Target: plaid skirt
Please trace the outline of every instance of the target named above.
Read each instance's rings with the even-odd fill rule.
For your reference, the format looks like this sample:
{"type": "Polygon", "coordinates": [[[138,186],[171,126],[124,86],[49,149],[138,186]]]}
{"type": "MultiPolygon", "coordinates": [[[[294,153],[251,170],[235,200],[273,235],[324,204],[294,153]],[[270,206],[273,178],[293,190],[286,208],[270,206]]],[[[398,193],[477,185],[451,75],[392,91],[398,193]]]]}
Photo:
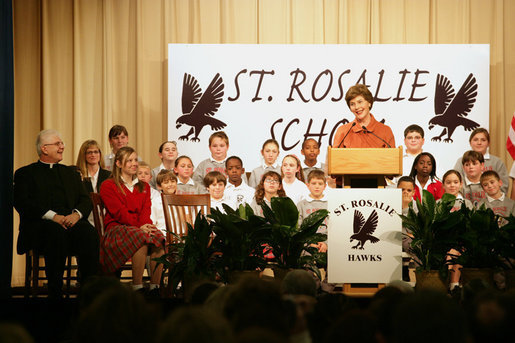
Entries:
{"type": "Polygon", "coordinates": [[[109,273],[113,273],[126,263],[134,254],[138,250],[144,245],[153,245],[157,247],[164,246],[165,244],[165,237],[161,231],[157,230],[153,236],[146,233],[140,228],[132,226],[118,225],[119,226],[114,226],[107,230],[102,239],[100,250],[100,263],[104,272],[109,273]]]}

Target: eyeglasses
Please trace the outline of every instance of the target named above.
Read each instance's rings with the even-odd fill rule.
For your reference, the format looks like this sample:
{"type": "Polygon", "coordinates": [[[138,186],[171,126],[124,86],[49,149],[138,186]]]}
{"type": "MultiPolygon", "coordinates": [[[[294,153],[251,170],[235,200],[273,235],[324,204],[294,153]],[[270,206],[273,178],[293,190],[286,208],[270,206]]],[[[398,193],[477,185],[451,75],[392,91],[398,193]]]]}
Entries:
{"type": "Polygon", "coordinates": [[[86,151],[86,155],[100,154],[100,151],[98,150],[89,150],[91,151],[86,151]]]}
{"type": "Polygon", "coordinates": [[[270,184],[279,184],[279,181],[274,179],[267,179],[263,182],[270,184]]]}
{"type": "Polygon", "coordinates": [[[53,143],[45,144],[42,146],[47,146],[51,145],[55,146],[59,148],[62,147],[63,147],[64,149],[65,145],[62,141],[60,141],[53,143]]]}

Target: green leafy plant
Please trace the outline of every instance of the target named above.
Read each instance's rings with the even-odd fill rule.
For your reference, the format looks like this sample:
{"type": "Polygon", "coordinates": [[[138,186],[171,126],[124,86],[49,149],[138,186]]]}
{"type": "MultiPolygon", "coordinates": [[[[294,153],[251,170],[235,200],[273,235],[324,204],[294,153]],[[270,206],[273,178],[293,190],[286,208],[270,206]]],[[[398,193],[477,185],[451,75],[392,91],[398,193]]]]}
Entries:
{"type": "Polygon", "coordinates": [[[212,225],[205,217],[199,213],[196,217],[193,228],[188,222],[188,234],[182,238],[175,234],[170,232],[176,240],[168,245],[167,253],[160,257],[153,260],[163,264],[164,269],[163,277],[168,274],[168,286],[172,293],[176,292],[178,284],[187,280],[214,279],[216,274],[215,262],[216,256],[216,250],[211,243],[212,235],[212,225]]]}
{"type": "Polygon", "coordinates": [[[515,269],[515,218],[512,214],[508,217],[504,219],[508,222],[506,224],[500,227],[500,231],[499,235],[501,240],[500,251],[499,251],[501,259],[502,259],[504,268],[509,269],[515,269]]]}
{"type": "Polygon", "coordinates": [[[228,280],[228,273],[231,271],[251,271],[265,268],[266,263],[263,253],[262,244],[270,233],[269,229],[265,227],[266,222],[264,218],[255,215],[252,209],[248,204],[242,205],[236,210],[224,204],[223,207],[225,213],[213,207],[209,216],[212,221],[213,230],[216,235],[213,241],[213,246],[220,254],[216,261],[218,270],[224,280],[228,280]]]}
{"type": "Polygon", "coordinates": [[[267,243],[272,249],[277,267],[288,269],[295,269],[306,268],[312,270],[320,279],[320,272],[316,264],[325,264],[327,256],[326,253],[319,253],[317,248],[310,245],[325,241],[328,235],[317,233],[318,228],[322,225],[329,212],[326,210],[319,210],[306,217],[299,226],[299,213],[297,208],[291,199],[287,197],[274,197],[271,201],[271,208],[264,202],[262,206],[264,215],[267,222],[266,226],[270,229],[270,235],[267,240],[267,243]]]}
{"type": "Polygon", "coordinates": [[[437,203],[432,194],[423,189],[422,200],[416,200],[417,211],[410,205],[407,215],[400,215],[403,227],[407,229],[412,240],[410,248],[410,252],[416,257],[415,262],[419,265],[417,270],[438,270],[444,275],[447,271],[447,254],[451,248],[456,247],[457,237],[460,230],[459,228],[463,223],[463,215],[462,211],[451,212],[455,200],[455,196],[448,194],[444,194],[441,200],[437,203]]]}
{"type": "Polygon", "coordinates": [[[453,257],[453,263],[459,264],[467,268],[492,268],[501,267],[502,263],[499,257],[503,244],[499,224],[501,217],[497,215],[491,210],[482,205],[480,208],[471,210],[463,206],[461,210],[464,216],[464,223],[461,227],[457,238],[459,255],[453,257]]]}

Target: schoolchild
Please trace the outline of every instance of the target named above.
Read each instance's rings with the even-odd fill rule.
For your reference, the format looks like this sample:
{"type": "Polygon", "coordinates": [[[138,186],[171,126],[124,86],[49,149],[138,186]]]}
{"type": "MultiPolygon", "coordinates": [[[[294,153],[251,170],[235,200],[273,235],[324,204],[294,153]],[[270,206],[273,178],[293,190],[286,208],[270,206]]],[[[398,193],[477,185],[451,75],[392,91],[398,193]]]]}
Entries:
{"type": "Polygon", "coordinates": [[[425,189],[431,193],[436,200],[440,199],[443,194],[442,184],[436,176],[436,161],[433,155],[427,152],[423,152],[416,156],[409,176],[415,180],[415,192],[414,199],[418,199],[421,200],[422,190],[425,189]]]}
{"type": "Polygon", "coordinates": [[[227,183],[227,179],[221,172],[215,171],[210,171],[204,178],[204,185],[209,193],[210,194],[211,208],[215,208],[225,213],[225,211],[222,205],[224,203],[232,207],[235,207],[228,200],[224,195],[225,188],[227,183]]]}
{"type": "Polygon", "coordinates": [[[304,182],[304,176],[302,172],[299,159],[294,155],[288,155],[284,157],[281,168],[282,184],[284,190],[287,196],[292,199],[296,205],[301,200],[307,197],[310,193],[308,188],[304,182]]]}
{"type": "Polygon", "coordinates": [[[159,146],[158,155],[161,160],[161,164],[152,170],[152,181],[151,179],[150,184],[153,188],[157,188],[156,179],[157,176],[161,170],[168,170],[172,171],[174,167],[176,158],[178,157],[178,153],[177,144],[175,141],[165,141],[159,146]]]}
{"type": "MultiPolygon", "coordinates": [[[[503,183],[498,174],[495,171],[491,170],[490,171],[486,171],[481,175],[480,180],[481,185],[486,194],[486,198],[481,201],[480,205],[484,204],[488,208],[492,209],[494,213],[503,217],[508,217],[511,215],[515,215],[515,201],[507,197],[505,193],[502,191],[502,187],[503,183]]],[[[503,220],[503,225],[505,222],[503,220]]]]}
{"type": "MultiPolygon", "coordinates": [[[[509,179],[506,166],[500,158],[489,153],[490,136],[488,131],[484,128],[478,128],[473,130],[469,138],[469,143],[472,150],[480,153],[483,155],[484,163],[482,167],[482,172],[490,170],[493,170],[497,172],[503,184],[502,189],[502,193],[507,193],[509,185],[509,179]]],[[[464,175],[462,158],[459,158],[456,163],[454,169],[457,170],[464,175]]]]}
{"type": "Polygon", "coordinates": [[[304,179],[307,180],[309,173],[314,170],[322,170],[325,174],[326,167],[325,163],[317,160],[318,156],[320,153],[320,144],[314,139],[310,138],[305,140],[302,144],[301,154],[304,156],[304,160],[301,163],[301,167],[304,175],[304,179]]]}
{"type": "Polygon", "coordinates": [[[484,158],[482,153],[471,150],[464,153],[461,160],[463,165],[462,168],[464,172],[464,184],[461,193],[465,199],[469,200],[476,206],[481,200],[486,198],[486,195],[481,185],[480,180],[484,163],[484,158]]]}
{"type": "Polygon", "coordinates": [[[245,171],[242,160],[236,156],[232,156],[226,159],[226,171],[228,175],[228,182],[225,189],[225,194],[229,202],[233,204],[236,210],[239,206],[239,205],[247,203],[250,205],[255,193],[255,189],[247,185],[243,180],[242,176],[245,175],[245,171]]]}
{"type": "MultiPolygon", "coordinates": [[[[166,229],[163,215],[162,220],[156,220],[159,214],[159,212],[163,213],[162,207],[161,192],[151,187],[150,186],[151,196],[150,194],[151,202],[151,218],[155,226],[160,230],[166,234],[166,229]]],[[[138,163],[137,177],[139,181],[149,184],[152,178],[152,171],[149,165],[145,162],[142,161],[138,163]]]]}
{"type": "Polygon", "coordinates": [[[403,155],[403,175],[407,175],[410,173],[410,169],[413,164],[413,162],[418,154],[422,153],[423,149],[424,139],[424,130],[419,125],[413,124],[407,127],[404,131],[404,143],[405,149],[403,155]]]}
{"type": "Polygon", "coordinates": [[[150,218],[151,211],[150,186],[137,178],[138,163],[136,151],[129,147],[122,147],[117,151],[114,162],[112,178],[103,182],[100,191],[100,195],[105,206],[106,211],[104,223],[105,227],[105,232],[101,243],[100,258],[101,265],[106,273],[111,274],[117,270],[130,259],[132,260],[132,288],[140,291],[143,287],[142,278],[146,259],[149,254],[151,258],[150,267],[152,271],[150,287],[151,291],[158,288],[161,280],[162,266],[157,264],[154,259],[164,255],[165,239],[163,233],[154,226],[150,218]]]}
{"type": "Polygon", "coordinates": [[[263,216],[263,211],[261,205],[265,202],[270,208],[271,204],[271,199],[274,197],[285,197],[286,195],[284,190],[282,187],[282,180],[281,175],[276,172],[272,171],[266,171],[262,176],[261,180],[256,188],[255,195],[251,203],[251,207],[256,215],[263,216]]]}
{"type": "Polygon", "coordinates": [[[281,173],[281,169],[277,159],[279,155],[279,146],[278,142],[274,139],[269,139],[264,142],[261,150],[261,154],[263,158],[263,162],[262,165],[252,170],[249,180],[248,184],[252,187],[257,188],[257,186],[260,182],[263,174],[268,171],[274,171],[279,174],[281,173]]]}
{"type": "Polygon", "coordinates": [[[163,204],[162,200],[161,193],[166,195],[175,194],[177,189],[177,176],[173,172],[169,170],[163,169],[158,174],[156,178],[156,183],[157,189],[159,193],[159,197],[153,198],[152,200],[151,217],[152,221],[156,227],[162,231],[165,236],[167,232],[166,227],[163,204]]]}
{"type": "Polygon", "coordinates": [[[108,136],[109,142],[112,149],[111,153],[105,157],[105,168],[111,172],[114,162],[115,155],[118,150],[123,147],[128,146],[129,140],[128,131],[124,126],[120,125],[114,125],[109,131],[108,136]]]}
{"type": "MultiPolygon", "coordinates": [[[[415,189],[416,187],[414,179],[408,176],[402,176],[398,179],[397,188],[401,189],[402,193],[402,215],[407,216],[409,211],[410,207],[416,212],[418,212],[416,201],[414,199],[415,189]]],[[[411,258],[405,262],[403,261],[402,277],[404,281],[410,281],[410,270],[414,270],[415,266],[416,256],[412,254],[410,250],[413,237],[411,231],[402,226],[402,248],[403,254],[411,258]]]]}
{"type": "MultiPolygon", "coordinates": [[[[327,210],[328,204],[326,196],[324,192],[326,188],[326,178],[325,173],[321,170],[313,170],[308,175],[308,179],[307,186],[310,192],[308,196],[296,204],[299,211],[299,226],[302,222],[302,221],[312,213],[318,210],[323,209],[327,210]]],[[[316,246],[320,252],[327,252],[327,241],[323,242],[319,242],[316,246]]],[[[327,219],[319,228],[316,232],[327,234],[327,219]]]]}
{"type": "Polygon", "coordinates": [[[226,175],[225,163],[227,156],[227,152],[229,148],[229,139],[225,132],[221,131],[212,133],[209,139],[209,149],[211,154],[210,158],[206,159],[199,163],[193,175],[193,181],[198,185],[203,185],[204,178],[209,172],[214,171],[218,171],[225,175],[226,175]]]}
{"type": "Polygon", "coordinates": [[[456,198],[454,202],[452,209],[451,207],[451,212],[457,211],[461,209],[464,202],[467,208],[472,209],[473,205],[471,201],[467,199],[463,198],[462,194],[460,192],[463,186],[462,175],[456,170],[447,170],[442,179],[444,192],[455,196],[456,198]]]}
{"type": "Polygon", "coordinates": [[[174,172],[178,178],[176,194],[202,194],[206,193],[204,185],[199,185],[194,182],[192,178],[194,166],[192,160],[187,156],[184,155],[179,157],[175,160],[174,172]]]}

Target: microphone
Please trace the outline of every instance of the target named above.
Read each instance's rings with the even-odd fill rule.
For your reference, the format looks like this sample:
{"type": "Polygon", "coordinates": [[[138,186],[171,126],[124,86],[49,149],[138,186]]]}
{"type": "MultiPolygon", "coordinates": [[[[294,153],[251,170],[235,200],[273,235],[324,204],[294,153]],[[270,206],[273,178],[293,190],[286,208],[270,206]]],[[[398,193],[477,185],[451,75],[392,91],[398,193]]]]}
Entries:
{"type": "Polygon", "coordinates": [[[369,131],[366,127],[366,126],[362,125],[364,126],[361,126],[363,130],[367,133],[370,133],[379,139],[383,142],[389,147],[387,148],[391,148],[391,145],[382,138],[378,136],[371,131],[369,131]]]}
{"type": "Polygon", "coordinates": [[[352,129],[356,124],[356,122],[353,122],[351,126],[347,132],[344,136],[341,142],[340,143],[337,147],[337,148],[341,148],[340,147],[344,141],[345,139],[352,129]]]}

